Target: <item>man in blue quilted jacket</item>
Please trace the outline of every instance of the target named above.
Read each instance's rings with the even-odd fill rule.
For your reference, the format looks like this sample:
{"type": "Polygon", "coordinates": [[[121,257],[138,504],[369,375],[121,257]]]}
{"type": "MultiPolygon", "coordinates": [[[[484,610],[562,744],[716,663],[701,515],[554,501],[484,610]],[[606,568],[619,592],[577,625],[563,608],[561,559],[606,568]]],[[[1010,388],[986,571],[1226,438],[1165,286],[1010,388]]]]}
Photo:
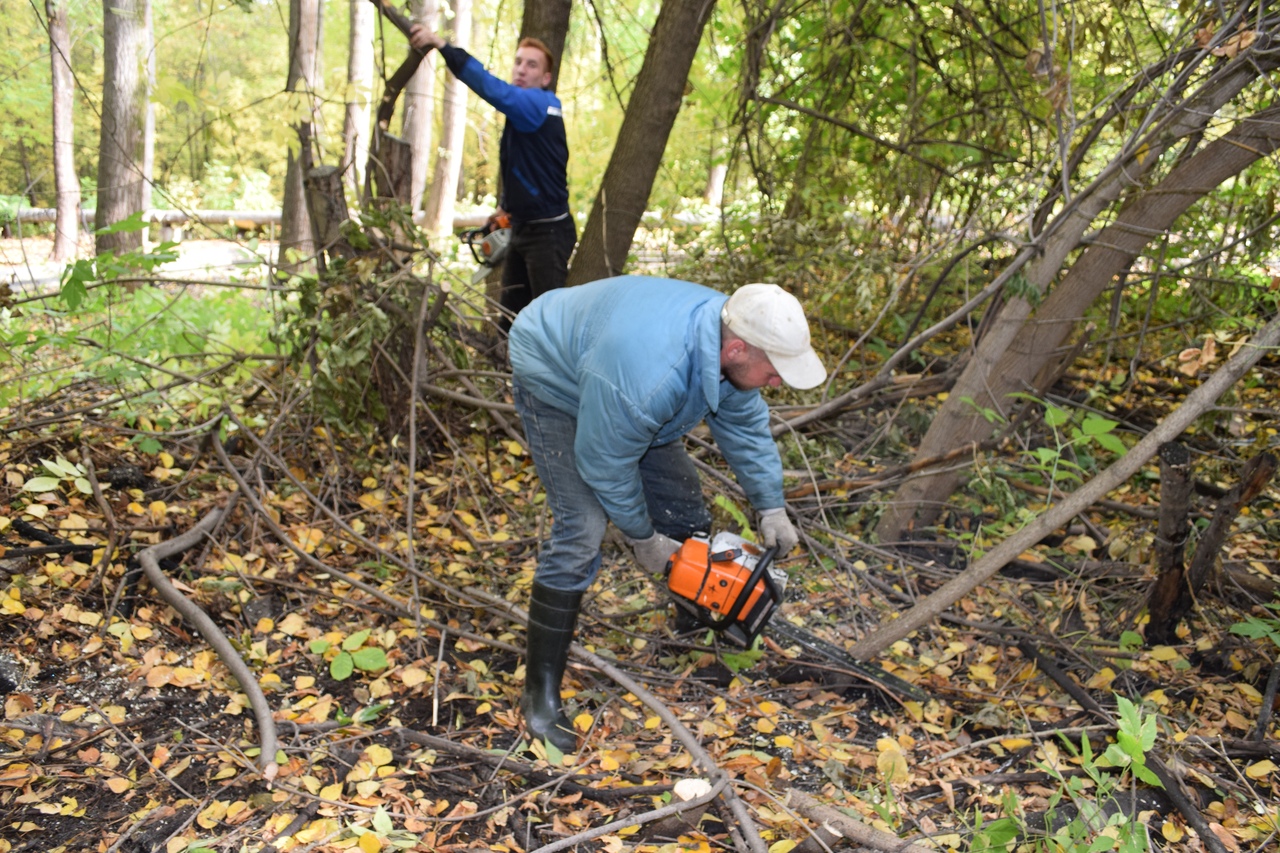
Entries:
{"type": "Polygon", "coordinates": [[[575,751],[578,741],[561,707],[560,686],[581,601],[601,565],[600,546],[610,520],[626,537],[640,566],[659,574],[682,541],[695,531],[709,532],[711,522],[695,467],[680,438],[704,420],[759,517],[758,528],[764,544],[788,553],[799,540],[785,510],[781,459],[769,428],[769,410],[759,391],[764,386],[808,389],[823,382],[827,372],[811,347],[808,323],[798,300],[775,284],[748,284],[729,296],[695,283],[642,276],[622,276],[547,293],[530,304],[513,322],[509,342],[514,398],[553,519],[550,539],[540,552],[529,610],[526,680],[521,705],[530,736],[551,741],[563,752],[575,751]]]}
{"type": "Polygon", "coordinates": [[[504,212],[510,216],[512,233],[503,271],[500,305],[514,316],[540,294],[565,285],[569,260],[576,242],[576,228],[568,206],[567,172],[568,150],[560,100],[546,88],[552,84],[555,62],[547,46],[538,39],[526,38],[519,42],[510,83],[493,76],[464,49],[451,45],[420,25],[411,28],[410,42],[419,49],[437,48],[452,74],[506,117],[500,143],[501,197],[492,221],[504,212]]]}

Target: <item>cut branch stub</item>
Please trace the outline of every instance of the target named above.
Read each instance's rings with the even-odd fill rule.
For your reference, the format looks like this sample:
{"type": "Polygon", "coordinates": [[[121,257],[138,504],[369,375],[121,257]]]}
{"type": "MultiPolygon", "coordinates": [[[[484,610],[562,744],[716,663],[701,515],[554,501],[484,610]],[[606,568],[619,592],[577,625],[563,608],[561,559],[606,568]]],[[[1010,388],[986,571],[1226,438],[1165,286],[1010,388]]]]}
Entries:
{"type": "Polygon", "coordinates": [[[1149,623],[1146,634],[1149,643],[1163,644],[1172,641],[1177,620],[1171,618],[1174,605],[1183,586],[1184,570],[1184,550],[1189,529],[1188,514],[1193,486],[1191,475],[1191,455],[1185,446],[1176,442],[1165,442],[1158,450],[1161,475],[1159,519],[1155,547],[1158,575],[1150,590],[1148,598],[1149,623]]]}

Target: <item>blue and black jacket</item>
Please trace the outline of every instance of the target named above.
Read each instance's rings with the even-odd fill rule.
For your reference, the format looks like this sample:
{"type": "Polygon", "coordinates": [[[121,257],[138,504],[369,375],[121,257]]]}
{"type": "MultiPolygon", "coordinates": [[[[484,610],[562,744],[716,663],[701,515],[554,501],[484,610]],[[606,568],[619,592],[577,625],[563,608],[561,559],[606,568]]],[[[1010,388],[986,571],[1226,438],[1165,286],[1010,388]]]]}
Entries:
{"type": "Polygon", "coordinates": [[[447,44],[439,50],[450,71],[473,91],[507,118],[500,142],[500,164],[502,183],[501,207],[508,212],[516,223],[556,218],[568,213],[567,167],[568,149],[560,101],[553,92],[534,88],[521,88],[495,77],[464,49],[447,44]]]}

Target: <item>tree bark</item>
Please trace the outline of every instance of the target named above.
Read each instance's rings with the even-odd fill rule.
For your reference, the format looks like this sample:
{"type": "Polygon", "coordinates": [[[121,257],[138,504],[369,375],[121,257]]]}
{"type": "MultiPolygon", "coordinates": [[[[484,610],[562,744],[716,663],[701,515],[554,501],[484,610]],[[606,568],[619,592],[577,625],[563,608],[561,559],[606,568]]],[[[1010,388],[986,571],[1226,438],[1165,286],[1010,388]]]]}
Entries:
{"type": "Polygon", "coordinates": [[[310,163],[310,149],[316,108],[317,60],[321,0],[290,0],[290,62],[286,88],[292,94],[290,100],[297,117],[296,129],[300,140],[296,155],[292,149],[288,152],[283,204],[280,243],[280,265],[285,268],[295,268],[316,251],[306,202],[305,175],[310,163]],[[285,254],[292,251],[297,261],[290,260],[285,254]]]}
{"type": "Polygon", "coordinates": [[[374,36],[376,9],[365,0],[349,0],[349,50],[342,167],[346,184],[355,199],[360,198],[365,165],[368,158],[369,148],[374,68],[374,36]]]}
{"type": "MultiPolygon", "coordinates": [[[[103,50],[104,54],[103,93],[98,172],[98,191],[95,224],[98,230],[114,224],[144,210],[142,167],[145,112],[145,87],[141,81],[146,58],[145,0],[104,0],[103,50]]],[[[119,253],[141,248],[142,235],[139,230],[96,235],[96,248],[99,253],[110,251],[119,253]]]]}
{"type": "Polygon", "coordinates": [[[618,274],[623,270],[636,229],[641,221],[670,133],[682,102],[689,71],[715,0],[663,0],[620,131],[567,278],[570,286],[618,274]]]}
{"type": "MultiPolygon", "coordinates": [[[[1024,295],[1011,295],[933,421],[917,452],[923,456],[939,455],[952,447],[984,438],[991,428],[982,411],[990,410],[1009,415],[1012,393],[1024,390],[1113,277],[1129,265],[1147,243],[1167,229],[1192,203],[1276,148],[1280,114],[1270,108],[1239,123],[1226,137],[1216,140],[1137,197],[1097,237],[1037,310],[1024,295]]],[[[1018,258],[1028,258],[1023,286],[1038,294],[1047,291],[1070,252],[1078,246],[1088,226],[1127,189],[1134,187],[1176,140],[1201,132],[1210,120],[1258,74],[1275,67],[1277,61],[1264,51],[1264,56],[1240,55],[1244,63],[1225,66],[1197,95],[1179,102],[1179,109],[1141,142],[1125,149],[1143,152],[1119,157],[1046,228],[1033,261],[1025,249],[1018,258]]],[[[896,541],[913,520],[924,525],[935,520],[959,481],[959,472],[928,474],[907,482],[897,493],[875,529],[880,541],[896,541]]],[[[1001,275],[1010,277],[1018,271],[1012,266],[1001,275]]]]}
{"type": "Polygon", "coordinates": [[[564,52],[571,15],[572,0],[527,0],[524,4],[520,36],[537,38],[545,44],[556,59],[556,63],[550,88],[551,92],[556,90],[560,70],[563,64],[564,52]]]}
{"type": "Polygon", "coordinates": [[[1160,485],[1160,511],[1155,548],[1158,576],[1151,588],[1148,598],[1149,621],[1146,636],[1148,644],[1171,642],[1175,625],[1171,625],[1169,617],[1183,585],[1185,545],[1189,530],[1188,514],[1193,483],[1190,466],[1191,456],[1185,446],[1176,442],[1168,442],[1159,448],[1161,478],[1160,485]]]}
{"type": "Polygon", "coordinates": [[[1220,500],[1209,524],[1201,536],[1185,574],[1185,582],[1178,586],[1178,596],[1171,609],[1166,622],[1171,637],[1178,621],[1193,609],[1197,595],[1205,585],[1216,563],[1218,554],[1233,522],[1243,507],[1254,500],[1268,486],[1277,469],[1277,459],[1272,453],[1263,452],[1246,461],[1241,474],[1241,481],[1220,500]]]}
{"type": "Polygon", "coordinates": [[[143,158],[142,162],[143,194],[143,207],[151,207],[151,191],[154,184],[154,167],[156,128],[156,120],[155,105],[152,99],[156,86],[156,57],[152,0],[143,0],[145,5],[144,16],[146,47],[146,68],[144,102],[143,158]]]}
{"type": "Polygon", "coordinates": [[[925,626],[942,612],[993,576],[1025,550],[1038,542],[1133,476],[1157,451],[1161,444],[1176,438],[1201,415],[1266,353],[1280,344],[1280,315],[1261,328],[1240,351],[1187,396],[1185,400],[1136,445],[1100,474],[996,546],[954,578],[893,620],[887,621],[855,644],[849,651],[854,657],[865,660],[878,655],[898,640],[925,626]]]}
{"type": "Polygon", "coordinates": [[[46,10],[49,29],[52,83],[52,140],[56,203],[56,218],[53,260],[64,261],[75,257],[77,250],[81,195],[75,160],[73,124],[74,82],[70,66],[71,46],[64,2],[57,0],[46,0],[46,10]]]}
{"type": "MultiPolygon", "coordinates": [[[[433,238],[452,235],[452,224],[464,147],[466,124],[467,87],[450,73],[445,81],[441,139],[433,176],[424,209],[424,231],[433,238]]],[[[468,46],[472,20],[471,0],[453,0],[454,15],[449,28],[449,39],[454,45],[464,48],[468,46]]]]}
{"type": "MultiPolygon", "coordinates": [[[[411,208],[415,212],[421,210],[432,150],[435,85],[435,51],[431,51],[422,60],[405,90],[405,102],[401,136],[412,145],[411,208]]],[[[438,0],[415,0],[413,21],[435,31],[438,27],[439,13],[438,0]]]]}
{"type": "Polygon", "coordinates": [[[349,217],[344,191],[341,168],[332,164],[312,168],[307,175],[306,184],[309,216],[313,225],[313,239],[317,248],[317,258],[323,271],[325,257],[348,256],[352,254],[351,248],[342,233],[341,226],[349,217]]]}

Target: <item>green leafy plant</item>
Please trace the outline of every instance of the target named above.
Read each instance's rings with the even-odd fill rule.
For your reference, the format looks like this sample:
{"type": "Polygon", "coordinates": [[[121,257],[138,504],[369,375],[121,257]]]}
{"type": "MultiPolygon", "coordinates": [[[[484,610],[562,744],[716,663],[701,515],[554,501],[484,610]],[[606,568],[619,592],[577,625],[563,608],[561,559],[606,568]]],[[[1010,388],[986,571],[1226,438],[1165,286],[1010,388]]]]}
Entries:
{"type": "MultiPolygon", "coordinates": [[[[367,629],[349,635],[337,647],[337,652],[329,662],[330,676],[337,681],[343,681],[350,677],[357,669],[364,672],[375,672],[388,667],[388,661],[385,651],[378,646],[365,646],[372,632],[367,629]]],[[[310,642],[310,649],[313,653],[326,655],[335,648],[328,640],[318,639],[310,642]]]]}
{"type": "Polygon", "coordinates": [[[741,508],[734,502],[725,496],[718,494],[713,498],[713,504],[728,513],[738,525],[744,538],[755,542],[755,537],[749,520],[741,508]]]}
{"type": "Polygon", "coordinates": [[[1263,605],[1277,615],[1262,617],[1247,616],[1241,621],[1233,624],[1230,628],[1230,632],[1237,635],[1258,639],[1269,639],[1276,647],[1280,649],[1280,601],[1263,605]]]}
{"type": "Polygon", "coordinates": [[[39,460],[49,474],[30,478],[23,484],[23,490],[36,493],[51,492],[66,484],[82,494],[89,495],[94,493],[83,466],[69,461],[59,456],[54,462],[44,459],[39,460]]]}
{"type": "Polygon", "coordinates": [[[720,657],[724,665],[736,674],[751,667],[763,657],[763,651],[760,647],[760,642],[758,637],[751,648],[736,652],[723,652],[720,657]]]}
{"type": "MultiPolygon", "coordinates": [[[[1143,714],[1142,710],[1127,698],[1117,695],[1118,727],[1116,738],[1099,757],[1095,755],[1087,735],[1082,736],[1079,747],[1064,736],[1061,741],[1077,760],[1082,774],[1066,775],[1054,761],[1041,762],[1038,766],[1058,784],[1050,798],[1043,833],[1034,832],[1023,826],[1018,834],[1026,838],[1032,850],[1059,853],[1099,853],[1114,850],[1124,853],[1144,853],[1150,847],[1146,826],[1117,801],[1117,795],[1132,787],[1135,779],[1160,788],[1164,786],[1146,764],[1146,755],[1154,744],[1157,732],[1155,718],[1143,714]]],[[[994,850],[992,835],[981,836],[986,846],[971,849],[994,850]]],[[[1010,819],[1022,821],[1015,804],[1006,807],[1010,819]]],[[[1008,829],[1003,827],[995,836],[996,842],[1008,829]]]]}
{"type": "MultiPolygon", "coordinates": [[[[1083,481],[1082,473],[1095,467],[1093,453],[1099,448],[1120,456],[1128,451],[1123,441],[1113,433],[1119,423],[1094,412],[1079,410],[1071,411],[1043,402],[1045,410],[1044,421],[1054,436],[1054,445],[1035,448],[1031,453],[1033,470],[1040,471],[1048,483],[1066,480],[1083,481]]],[[[1016,395],[1037,403],[1042,402],[1028,395],[1016,395]]]]}

